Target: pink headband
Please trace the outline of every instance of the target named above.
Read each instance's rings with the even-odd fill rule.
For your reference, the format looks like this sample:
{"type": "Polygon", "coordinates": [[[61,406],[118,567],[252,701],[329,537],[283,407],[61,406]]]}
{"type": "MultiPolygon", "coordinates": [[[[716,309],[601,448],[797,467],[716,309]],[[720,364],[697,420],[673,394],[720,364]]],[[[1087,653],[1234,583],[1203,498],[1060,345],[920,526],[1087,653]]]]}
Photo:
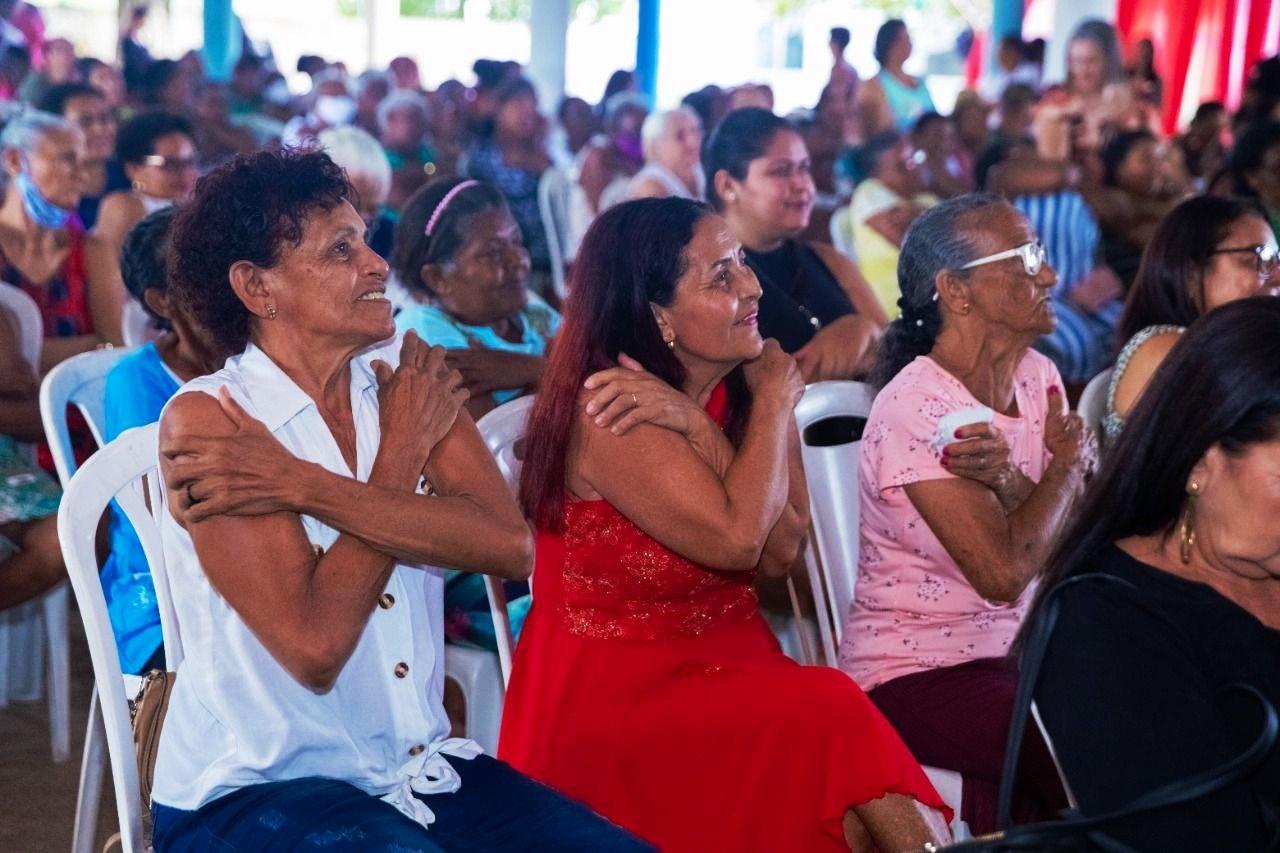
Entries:
{"type": "Polygon", "coordinates": [[[460,192],[472,186],[478,186],[480,182],[475,180],[464,180],[448,191],[437,206],[425,226],[424,234],[429,237],[447,207],[460,192]]]}

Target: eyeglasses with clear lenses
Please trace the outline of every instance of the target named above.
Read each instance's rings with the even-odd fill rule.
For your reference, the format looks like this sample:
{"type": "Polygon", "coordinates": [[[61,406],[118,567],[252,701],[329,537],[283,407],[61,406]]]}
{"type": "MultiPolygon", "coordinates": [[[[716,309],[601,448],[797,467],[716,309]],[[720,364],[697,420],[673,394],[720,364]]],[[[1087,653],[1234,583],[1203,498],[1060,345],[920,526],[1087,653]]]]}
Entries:
{"type": "Polygon", "coordinates": [[[1212,251],[1209,255],[1226,254],[1249,253],[1253,254],[1258,276],[1262,278],[1269,278],[1275,274],[1280,264],[1280,251],[1275,244],[1270,244],[1218,249],[1212,251]]]}
{"type": "Polygon", "coordinates": [[[173,174],[180,174],[189,170],[195,170],[199,167],[196,158],[173,158],[155,154],[144,156],[143,161],[145,165],[158,167],[164,171],[173,174]]]}
{"type": "Polygon", "coordinates": [[[1047,254],[1043,245],[1038,241],[1033,241],[1016,248],[1004,251],[980,258],[966,264],[960,268],[965,270],[1007,259],[1016,257],[1021,259],[1024,270],[1029,277],[1036,277],[1047,262],[1047,254]]]}

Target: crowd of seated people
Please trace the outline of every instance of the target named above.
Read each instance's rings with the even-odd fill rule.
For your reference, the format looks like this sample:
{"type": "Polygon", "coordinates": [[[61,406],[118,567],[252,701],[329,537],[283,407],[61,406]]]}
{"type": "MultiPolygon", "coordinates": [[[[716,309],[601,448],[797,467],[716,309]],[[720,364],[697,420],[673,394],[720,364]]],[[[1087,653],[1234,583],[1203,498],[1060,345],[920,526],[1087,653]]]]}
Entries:
{"type": "MultiPolygon", "coordinates": [[[[158,422],[164,501],[157,518],[186,655],[166,715],[150,805],[157,851],[281,849],[916,850],[1013,821],[1058,825],[1069,793],[1085,815],[1107,813],[1229,763],[1249,747],[1280,700],[1280,571],[1267,521],[1280,479],[1277,349],[1280,336],[1280,57],[1250,70],[1239,110],[1206,102],[1180,136],[1166,139],[1158,120],[1165,89],[1149,42],[1126,65],[1114,27],[1087,20],[1067,38],[1064,83],[1043,87],[1043,46],[1005,38],[991,79],[948,105],[911,64],[911,32],[892,18],[873,37],[879,72],[862,80],[844,56],[857,34],[831,30],[832,71],[812,109],[780,117],[768,85],[703,86],[670,106],[646,101],[631,70],[612,74],[599,102],[566,96],[550,116],[517,62],[478,60],[474,86],[453,80],[430,89],[410,56],[356,76],[316,55],[299,59],[311,90],[294,96],[271,56],[247,46],[227,84],[206,79],[199,55],[155,59],[138,40],[145,14],[123,30],[123,67],[81,56],[62,38],[4,47],[0,91],[21,102],[0,128],[0,285],[28,296],[41,316],[42,354],[29,364],[17,320],[0,307],[0,610],[36,598],[66,576],[54,522],[60,497],[36,399],[42,375],[78,354],[130,345],[106,375],[104,439],[158,422]],[[826,567],[857,577],[834,661],[804,667],[787,657],[763,616],[771,582],[789,579],[803,612],[811,508],[794,411],[808,384],[857,380],[875,396],[847,482],[858,503],[856,565],[826,567]],[[518,638],[496,755],[483,755],[445,688],[444,643],[496,650],[508,626],[518,638]],[[517,398],[532,397],[518,483],[504,482],[475,422],[517,398]],[[538,191],[552,168],[570,187],[567,260],[552,253],[538,191]],[[511,595],[506,626],[491,616],[484,575],[524,594],[531,574],[539,595],[511,595]],[[1097,432],[1072,406],[1093,379],[1104,391],[1097,432]],[[939,770],[960,775],[961,799],[945,802],[930,779],[939,770]],[[1029,690],[1048,738],[1017,715],[1029,690]],[[553,292],[551,264],[563,261],[567,293],[553,292]]],[[[1136,849],[1263,849],[1280,807],[1280,750],[1269,744],[1255,774],[1101,827],[1136,849]]],[[[135,530],[113,510],[102,527],[102,585],[124,673],[143,673],[166,664],[155,588],[135,530]]],[[[96,446],[82,418],[68,424],[80,459],[96,446]]]]}

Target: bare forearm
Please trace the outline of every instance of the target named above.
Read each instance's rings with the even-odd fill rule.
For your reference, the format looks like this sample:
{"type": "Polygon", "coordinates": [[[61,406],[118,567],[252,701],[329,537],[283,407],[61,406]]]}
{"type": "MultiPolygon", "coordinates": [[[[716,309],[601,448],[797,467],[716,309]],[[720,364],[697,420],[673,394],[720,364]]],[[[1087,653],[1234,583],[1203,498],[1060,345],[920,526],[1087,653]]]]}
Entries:
{"type": "Polygon", "coordinates": [[[1008,516],[1009,540],[1009,558],[1006,564],[1017,574],[1006,580],[1016,587],[1015,599],[1042,568],[1075,501],[1082,491],[1084,480],[1081,466],[1061,464],[1055,461],[1050,463],[1042,479],[1035,486],[1022,504],[1008,516]]]}
{"type": "Polygon", "coordinates": [[[367,484],[316,467],[309,470],[297,489],[298,512],[313,516],[357,538],[379,552],[403,563],[421,563],[508,576],[523,576],[524,563],[505,559],[505,549],[494,546],[511,538],[511,532],[470,495],[421,495],[372,474],[367,484]]]}
{"type": "Polygon", "coordinates": [[[38,442],[44,439],[43,425],[37,403],[31,400],[16,401],[0,400],[0,435],[10,436],[19,441],[30,442],[38,442]]]}
{"type": "Polygon", "coordinates": [[[46,372],[53,367],[71,357],[94,349],[103,341],[96,335],[91,334],[71,337],[45,339],[41,355],[42,372],[46,372]]]}
{"type": "Polygon", "coordinates": [[[753,405],[745,437],[725,475],[724,484],[729,503],[730,533],[738,541],[753,542],[757,555],[749,564],[755,565],[769,533],[780,517],[787,500],[787,453],[790,410],[764,395],[758,395],[753,405]]]}

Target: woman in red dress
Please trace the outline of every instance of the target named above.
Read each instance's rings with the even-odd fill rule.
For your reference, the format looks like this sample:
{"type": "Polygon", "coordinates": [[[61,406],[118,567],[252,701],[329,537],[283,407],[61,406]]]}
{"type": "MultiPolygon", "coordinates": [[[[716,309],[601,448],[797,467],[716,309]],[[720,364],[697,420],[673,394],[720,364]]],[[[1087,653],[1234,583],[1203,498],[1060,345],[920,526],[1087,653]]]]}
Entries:
{"type": "Polygon", "coordinates": [[[785,573],[800,551],[809,516],[792,409],[804,389],[795,362],[755,329],[760,287],[723,219],[694,202],[669,198],[629,202],[604,213],[589,230],[579,255],[562,328],[529,422],[520,498],[538,530],[534,604],[522,633],[505,709],[499,755],[521,770],[578,799],[667,851],[915,849],[946,834],[947,810],[894,730],[850,679],[834,669],[799,666],[784,656],[759,613],[753,583],[756,572],[785,573]]]}

